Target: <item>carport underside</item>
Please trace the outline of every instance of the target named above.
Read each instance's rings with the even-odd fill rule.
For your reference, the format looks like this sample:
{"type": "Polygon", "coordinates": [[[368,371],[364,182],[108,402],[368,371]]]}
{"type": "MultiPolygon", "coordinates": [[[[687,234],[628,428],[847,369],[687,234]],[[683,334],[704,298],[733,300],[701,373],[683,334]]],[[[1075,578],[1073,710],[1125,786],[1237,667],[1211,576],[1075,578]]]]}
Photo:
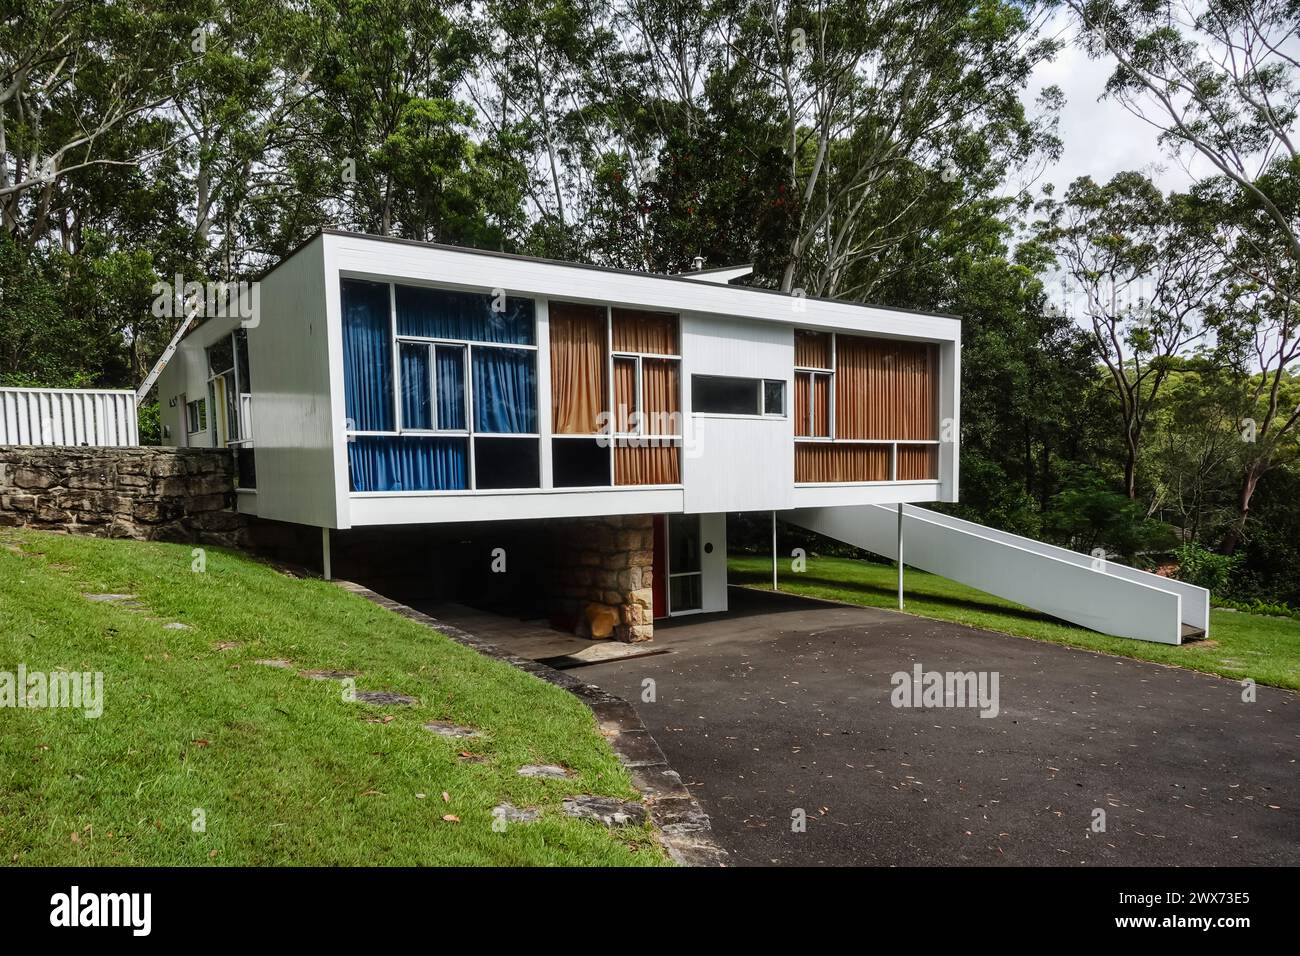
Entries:
{"type": "Polygon", "coordinates": [[[329,531],[329,572],[414,606],[451,601],[522,619],[547,621],[554,628],[585,637],[634,643],[652,640],[655,619],[727,609],[725,514],[659,515],[643,514],[446,524],[366,527],[329,531]]]}

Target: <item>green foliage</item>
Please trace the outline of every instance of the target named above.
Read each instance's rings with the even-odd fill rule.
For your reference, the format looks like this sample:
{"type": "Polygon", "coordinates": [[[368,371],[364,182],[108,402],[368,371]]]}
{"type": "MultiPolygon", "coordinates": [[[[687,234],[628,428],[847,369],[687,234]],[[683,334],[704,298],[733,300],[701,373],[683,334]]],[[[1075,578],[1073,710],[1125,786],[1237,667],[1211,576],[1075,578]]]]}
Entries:
{"type": "Polygon", "coordinates": [[[1227,592],[1233,577],[1242,564],[1243,555],[1221,555],[1192,542],[1178,546],[1173,553],[1178,565],[1178,579],[1205,588],[1216,594],[1227,592]]]}
{"type": "Polygon", "coordinates": [[[1214,596],[1213,603],[1216,607],[1220,607],[1262,615],[1300,619],[1300,611],[1284,603],[1270,603],[1259,600],[1249,601],[1244,601],[1214,596]]]}
{"type": "MultiPolygon", "coordinates": [[[[162,444],[162,437],[160,415],[160,405],[158,401],[153,401],[138,406],[137,413],[140,444],[148,446],[162,444]]],[[[174,436],[170,444],[177,443],[174,436]]]]}
{"type": "Polygon", "coordinates": [[[1167,550],[1173,544],[1173,535],[1168,527],[1147,517],[1140,504],[1115,491],[1099,476],[1084,469],[1077,469],[1068,477],[1066,486],[1052,499],[1050,512],[1045,516],[1045,525],[1053,537],[1070,548],[1091,554],[1099,549],[1107,553],[1118,553],[1131,561],[1139,555],[1167,550]]]}

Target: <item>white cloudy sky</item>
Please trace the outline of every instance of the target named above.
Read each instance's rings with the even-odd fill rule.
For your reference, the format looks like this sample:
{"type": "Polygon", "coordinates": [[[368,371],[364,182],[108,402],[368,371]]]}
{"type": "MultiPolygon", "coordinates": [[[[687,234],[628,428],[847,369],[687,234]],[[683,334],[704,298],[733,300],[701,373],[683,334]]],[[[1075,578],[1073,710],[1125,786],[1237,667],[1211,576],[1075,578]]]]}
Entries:
{"type": "MultiPolygon", "coordinates": [[[[1050,181],[1056,185],[1058,196],[1073,179],[1086,173],[1101,183],[1123,170],[1145,170],[1164,190],[1185,189],[1191,181],[1180,162],[1158,144],[1156,130],[1112,99],[1099,100],[1113,67],[1109,60],[1093,60],[1072,43],[1073,29],[1061,13],[1047,28],[1051,35],[1061,34],[1068,44],[1051,63],[1040,64],[1033,76],[1028,92],[1030,103],[1045,86],[1056,85],[1064,92],[1066,102],[1060,118],[1059,134],[1064,144],[1061,160],[1045,170],[1040,181],[1050,181]]],[[[1193,160],[1192,169],[1202,176],[1204,160],[1184,155],[1183,162],[1193,160]]]]}

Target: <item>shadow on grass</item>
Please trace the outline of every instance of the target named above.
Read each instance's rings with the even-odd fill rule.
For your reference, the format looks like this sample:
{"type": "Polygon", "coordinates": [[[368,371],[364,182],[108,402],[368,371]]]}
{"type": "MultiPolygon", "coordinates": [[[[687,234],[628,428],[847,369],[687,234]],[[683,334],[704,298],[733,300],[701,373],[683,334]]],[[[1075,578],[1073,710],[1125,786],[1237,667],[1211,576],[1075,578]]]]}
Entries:
{"type": "MultiPolygon", "coordinates": [[[[1060,620],[1051,616],[1031,609],[1001,604],[986,603],[979,600],[918,590],[910,592],[916,601],[950,608],[983,613],[1027,621],[1057,624],[1063,624],[1060,620]]],[[[803,572],[798,579],[799,585],[823,588],[831,594],[855,595],[870,595],[888,600],[886,607],[892,606],[897,593],[895,588],[841,579],[820,577],[803,572]]],[[[729,583],[743,585],[770,583],[770,576],[755,572],[733,569],[729,575],[729,583]]],[[[857,603],[846,597],[849,603],[857,603]]],[[[808,595],[814,597],[827,595],[808,595]]]]}

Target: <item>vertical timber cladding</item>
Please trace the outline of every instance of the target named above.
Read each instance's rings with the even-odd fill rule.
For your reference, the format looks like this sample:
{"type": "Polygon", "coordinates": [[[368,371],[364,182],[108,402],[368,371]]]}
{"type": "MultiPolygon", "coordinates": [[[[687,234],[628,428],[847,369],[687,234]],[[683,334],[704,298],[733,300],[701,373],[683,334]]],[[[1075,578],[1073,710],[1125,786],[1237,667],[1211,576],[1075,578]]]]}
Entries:
{"type": "MultiPolygon", "coordinates": [[[[905,444],[938,440],[938,345],[841,334],[835,336],[833,354],[829,334],[797,332],[796,337],[796,365],[802,368],[833,368],[835,442],[796,443],[796,482],[845,482],[889,480],[890,445],[853,444],[867,440],[898,441],[896,480],[935,480],[938,476],[938,448],[932,444],[905,444]]],[[[822,436],[821,421],[828,403],[820,391],[822,379],[815,373],[796,373],[796,395],[797,435],[822,436]]]]}

